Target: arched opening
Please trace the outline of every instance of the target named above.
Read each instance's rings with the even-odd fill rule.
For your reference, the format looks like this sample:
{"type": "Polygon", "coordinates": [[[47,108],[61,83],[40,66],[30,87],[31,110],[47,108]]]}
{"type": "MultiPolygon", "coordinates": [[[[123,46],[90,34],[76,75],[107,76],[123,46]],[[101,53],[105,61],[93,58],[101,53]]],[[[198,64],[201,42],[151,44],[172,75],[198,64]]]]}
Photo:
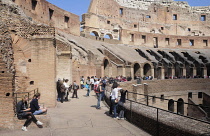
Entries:
{"type": "Polygon", "coordinates": [[[179,78],[183,76],[183,67],[182,69],[178,63],[176,63],[175,66],[175,75],[178,79],[179,78]]]}
{"type": "Polygon", "coordinates": [[[104,61],[104,75],[107,76],[109,75],[109,62],[106,58],[104,61]]]}
{"type": "Polygon", "coordinates": [[[94,31],[93,31],[89,34],[93,36],[99,37],[99,36],[98,32],[94,31]]]}
{"type": "Polygon", "coordinates": [[[179,98],[177,104],[177,113],[180,114],[184,114],[184,102],[182,98],[179,98]]]}
{"type": "Polygon", "coordinates": [[[195,75],[199,78],[203,77],[204,75],[204,68],[198,67],[197,68],[197,75],[195,75]]]}
{"type": "Polygon", "coordinates": [[[113,39],[113,36],[110,34],[106,34],[104,37],[104,38],[109,39],[113,39]]]}
{"type": "Polygon", "coordinates": [[[151,66],[149,64],[145,64],[144,67],[144,75],[147,76],[151,76],[151,66]]]}
{"type": "Polygon", "coordinates": [[[168,102],[168,110],[172,112],[174,112],[174,100],[170,99],[168,102]]]}
{"type": "Polygon", "coordinates": [[[210,64],[208,64],[206,65],[207,69],[207,76],[210,76],[210,64]]]}
{"type": "Polygon", "coordinates": [[[137,63],[135,63],[134,66],[134,80],[136,76],[141,76],[140,69],[140,65],[137,63]]]}

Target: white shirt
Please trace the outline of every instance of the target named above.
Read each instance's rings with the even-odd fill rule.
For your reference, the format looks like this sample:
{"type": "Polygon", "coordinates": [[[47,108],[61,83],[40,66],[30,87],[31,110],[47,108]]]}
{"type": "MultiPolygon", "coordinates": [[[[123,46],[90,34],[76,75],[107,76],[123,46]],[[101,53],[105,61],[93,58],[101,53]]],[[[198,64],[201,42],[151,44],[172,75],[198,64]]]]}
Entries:
{"type": "Polygon", "coordinates": [[[90,84],[94,84],[94,79],[92,77],[90,80],[90,84]]]}
{"type": "Polygon", "coordinates": [[[65,82],[63,83],[66,89],[69,88],[69,85],[65,82]]]}
{"type": "Polygon", "coordinates": [[[118,91],[123,88],[114,88],[111,93],[111,99],[117,99],[118,97],[118,91]]]}

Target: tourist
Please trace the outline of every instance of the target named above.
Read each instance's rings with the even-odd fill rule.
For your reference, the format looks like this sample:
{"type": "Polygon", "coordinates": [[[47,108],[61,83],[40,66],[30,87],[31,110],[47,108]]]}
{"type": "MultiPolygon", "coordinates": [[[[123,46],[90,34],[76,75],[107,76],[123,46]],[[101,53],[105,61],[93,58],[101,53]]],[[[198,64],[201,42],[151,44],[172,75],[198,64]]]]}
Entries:
{"type": "Polygon", "coordinates": [[[28,108],[28,102],[27,104],[28,98],[27,96],[23,96],[21,101],[18,102],[16,106],[16,111],[18,119],[27,119],[22,127],[23,132],[24,131],[27,131],[27,127],[31,124],[32,120],[36,125],[43,125],[43,123],[37,120],[35,116],[30,112],[30,108],[28,108]]]}
{"type": "Polygon", "coordinates": [[[127,90],[125,90],[121,89],[120,91],[121,95],[120,99],[119,104],[120,105],[122,109],[120,110],[119,117],[120,119],[124,119],[124,112],[125,110],[124,105],[126,97],[127,90]]]}
{"type": "Polygon", "coordinates": [[[90,80],[90,90],[91,92],[94,88],[94,84],[95,80],[94,82],[94,76],[92,76],[90,80]]]}
{"type": "Polygon", "coordinates": [[[87,93],[86,96],[88,97],[90,93],[90,77],[88,75],[86,82],[87,93]]]}
{"type": "Polygon", "coordinates": [[[69,89],[70,85],[69,87],[68,82],[70,80],[66,79],[65,78],[63,85],[64,83],[65,89],[65,98],[64,96],[66,102],[67,100],[68,102],[69,89]]]}
{"type": "Polygon", "coordinates": [[[96,109],[101,109],[100,105],[101,99],[103,95],[103,93],[105,90],[105,89],[102,84],[103,84],[102,80],[99,84],[99,85],[96,90],[97,100],[97,104],[96,109]]]}
{"type": "Polygon", "coordinates": [[[118,99],[119,101],[118,96],[118,91],[122,88],[119,88],[119,84],[116,82],[114,82],[112,88],[113,88],[112,91],[111,96],[111,100],[114,112],[114,118],[119,118],[117,117],[117,113],[118,99]]]}
{"type": "Polygon", "coordinates": [[[65,91],[66,89],[64,84],[63,81],[60,80],[59,84],[60,90],[60,102],[63,103],[65,94],[65,91]]]}
{"type": "Polygon", "coordinates": [[[60,83],[61,79],[59,78],[56,84],[57,92],[57,101],[60,101],[61,99],[60,85],[60,83]]]}
{"type": "Polygon", "coordinates": [[[78,91],[79,87],[76,83],[76,80],[74,80],[74,83],[72,85],[73,92],[72,97],[73,99],[75,95],[77,99],[79,99],[77,93],[77,89],[78,91]]]}
{"type": "Polygon", "coordinates": [[[44,113],[46,113],[47,112],[47,108],[41,107],[40,106],[38,103],[38,101],[40,98],[40,93],[36,93],[33,98],[31,102],[30,103],[30,110],[33,114],[34,115],[38,115],[44,113]]]}

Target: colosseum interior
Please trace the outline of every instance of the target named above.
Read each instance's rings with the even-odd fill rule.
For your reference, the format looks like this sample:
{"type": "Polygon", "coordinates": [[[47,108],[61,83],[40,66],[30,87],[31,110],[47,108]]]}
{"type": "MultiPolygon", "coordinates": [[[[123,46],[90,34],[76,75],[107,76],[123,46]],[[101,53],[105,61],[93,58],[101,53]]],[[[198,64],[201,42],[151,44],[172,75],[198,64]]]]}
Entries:
{"type": "Polygon", "coordinates": [[[89,7],[88,12],[83,14],[81,23],[79,16],[64,10],[44,0],[0,0],[0,52],[0,82],[1,86],[0,91],[0,105],[1,109],[7,105],[7,111],[0,111],[0,128],[5,128],[5,123],[8,129],[15,129],[14,113],[15,115],[14,106],[17,95],[35,90],[41,92],[43,99],[40,101],[49,107],[55,107],[56,103],[56,84],[57,78],[75,80],[79,83],[81,76],[115,77],[120,75],[124,77],[131,77],[132,81],[126,83],[122,83],[124,87],[130,91],[151,96],[146,102],[145,96],[129,95],[129,98],[136,101],[146,103],[152,106],[206,120],[209,120],[210,112],[201,108],[203,106],[210,106],[210,52],[210,10],[209,6],[203,7],[190,7],[187,2],[168,0],[92,0],[89,7]],[[152,77],[152,80],[141,80],[142,83],[136,84],[136,77],[152,77]],[[200,108],[194,108],[184,105],[185,102],[202,106],[200,108]],[[170,99],[168,101],[162,99],[162,98],[170,99]],[[155,97],[161,97],[157,100],[155,97]]]}

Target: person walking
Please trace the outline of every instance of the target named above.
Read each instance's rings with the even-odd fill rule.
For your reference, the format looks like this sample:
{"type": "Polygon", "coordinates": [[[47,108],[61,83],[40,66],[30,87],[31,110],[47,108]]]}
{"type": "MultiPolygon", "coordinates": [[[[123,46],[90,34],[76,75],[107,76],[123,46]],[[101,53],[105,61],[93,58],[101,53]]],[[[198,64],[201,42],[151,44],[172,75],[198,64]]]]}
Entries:
{"type": "Polygon", "coordinates": [[[21,101],[18,102],[16,106],[16,111],[18,120],[19,119],[27,119],[22,127],[23,132],[24,131],[28,131],[27,128],[31,123],[33,121],[35,124],[40,126],[44,124],[36,119],[36,118],[32,113],[31,111],[30,113],[30,108],[28,108],[28,102],[27,104],[28,98],[27,96],[23,96],[21,101]]]}

